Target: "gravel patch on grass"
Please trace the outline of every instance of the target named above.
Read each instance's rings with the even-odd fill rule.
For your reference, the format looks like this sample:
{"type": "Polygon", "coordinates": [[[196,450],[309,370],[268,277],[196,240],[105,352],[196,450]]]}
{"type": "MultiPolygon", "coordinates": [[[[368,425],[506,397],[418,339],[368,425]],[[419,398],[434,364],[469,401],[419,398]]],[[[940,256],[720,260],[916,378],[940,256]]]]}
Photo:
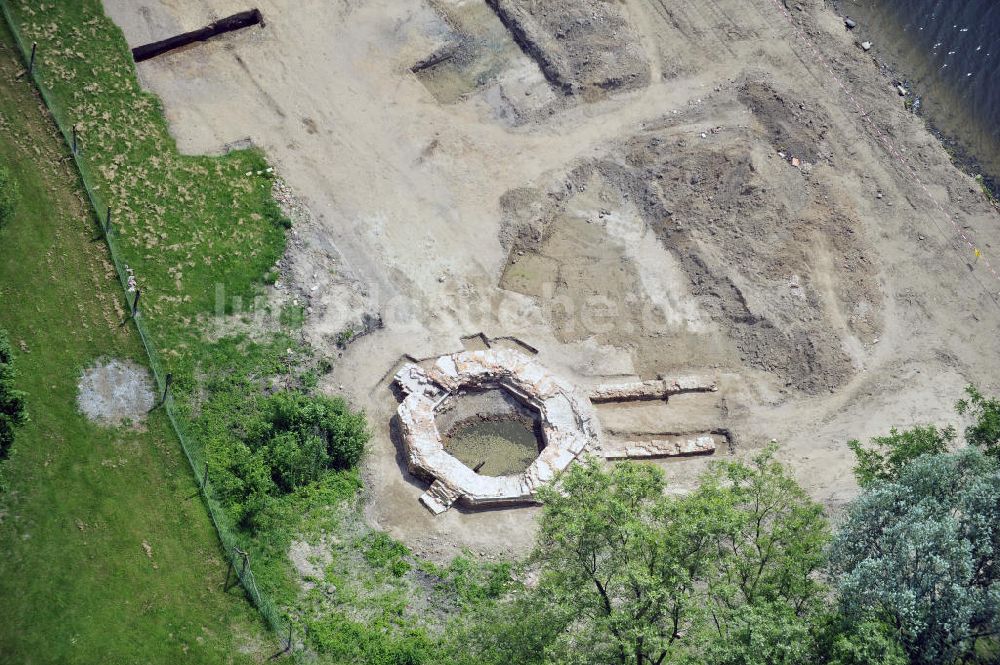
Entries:
{"type": "Polygon", "coordinates": [[[90,420],[106,425],[116,425],[141,422],[156,402],[152,381],[147,369],[128,361],[112,359],[98,362],[83,372],[78,387],[78,404],[80,409],[90,420]]]}

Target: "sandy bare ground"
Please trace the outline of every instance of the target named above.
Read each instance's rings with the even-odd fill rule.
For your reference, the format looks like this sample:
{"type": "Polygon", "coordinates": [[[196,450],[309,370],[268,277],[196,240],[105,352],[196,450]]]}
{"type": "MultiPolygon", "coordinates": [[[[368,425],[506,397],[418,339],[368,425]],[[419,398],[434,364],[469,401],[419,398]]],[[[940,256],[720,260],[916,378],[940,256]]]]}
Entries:
{"type": "MultiPolygon", "coordinates": [[[[339,334],[381,317],[383,327],[350,343],[325,385],[367,411],[377,433],[367,468],[370,521],[431,556],[447,556],[456,546],[521,552],[532,540],[534,508],[429,515],[415,500],[426,486],[403,473],[389,425],[396,403],[385,381],[403,354],[422,357],[460,350],[464,335],[516,336],[538,349],[543,363],[580,383],[692,371],[718,374],[721,390],[713,396],[600,410],[605,429],[623,437],[726,426],[733,434],[736,453],[755,450],[774,437],[808,491],[835,509],[856,492],[846,440],[950,416],[953,402],[968,381],[993,391],[1000,366],[1000,283],[985,266],[999,257],[997,213],[903,104],[871,58],[855,46],[839,19],[818,0],[791,3],[787,18],[781,0],[628,0],[620,5],[648,65],[651,83],[626,93],[563,95],[513,42],[481,0],[258,2],[267,24],[140,64],[140,78],[161,98],[181,150],[213,153],[248,137],[264,150],[313,218],[296,226],[283,285],[310,298],[306,335],[314,344],[333,350],[339,334]],[[452,53],[442,66],[410,69],[440,52],[452,53]],[[985,258],[977,260],[956,229],[975,238],[985,258]]],[[[247,7],[229,0],[105,0],[132,46],[162,38],[247,7]]],[[[663,465],[680,489],[690,482],[705,460],[683,460],[663,465]]]]}

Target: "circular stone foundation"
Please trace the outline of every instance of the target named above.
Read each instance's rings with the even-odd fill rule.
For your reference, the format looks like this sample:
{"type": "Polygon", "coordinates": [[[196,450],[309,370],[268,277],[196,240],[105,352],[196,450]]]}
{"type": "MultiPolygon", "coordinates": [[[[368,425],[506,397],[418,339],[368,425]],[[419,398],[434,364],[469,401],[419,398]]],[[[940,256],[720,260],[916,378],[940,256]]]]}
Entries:
{"type": "Polygon", "coordinates": [[[532,502],[537,489],[567,467],[587,446],[597,441],[596,423],[587,396],[551,374],[535,360],[512,349],[486,349],[441,356],[432,363],[406,365],[395,375],[395,382],[405,396],[397,413],[410,472],[432,480],[431,487],[419,498],[433,513],[441,513],[458,500],[472,507],[532,502]],[[528,430],[524,417],[537,423],[537,429],[528,430]],[[538,452],[532,450],[528,433],[538,443],[538,452]],[[482,410],[483,404],[493,404],[495,408],[482,410]]]}

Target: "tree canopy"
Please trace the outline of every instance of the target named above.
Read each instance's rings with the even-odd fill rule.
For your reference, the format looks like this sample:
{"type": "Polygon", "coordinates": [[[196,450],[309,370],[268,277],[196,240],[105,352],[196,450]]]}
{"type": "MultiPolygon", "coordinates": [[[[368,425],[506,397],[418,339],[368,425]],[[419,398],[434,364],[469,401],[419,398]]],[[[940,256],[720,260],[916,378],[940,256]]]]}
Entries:
{"type": "Polygon", "coordinates": [[[1000,489],[1000,472],[996,463],[976,447],[966,447],[952,454],[921,455],[900,469],[895,479],[874,483],[851,505],[831,550],[832,568],[837,575],[841,606],[847,616],[874,616],[890,625],[914,664],[949,663],[972,656],[978,638],[1000,635],[1000,489]]]}
{"type": "MultiPolygon", "coordinates": [[[[623,463],[606,470],[593,460],[569,468],[557,486],[543,491],[538,543],[528,564],[538,580],[483,611],[459,631],[456,662],[657,665],[664,663],[765,664],[816,662],[816,649],[823,641],[839,645],[840,652],[891,653],[895,645],[881,630],[867,626],[871,636],[852,637],[853,626],[835,624],[827,619],[827,589],[818,578],[830,534],[820,506],[810,500],[768,449],[748,462],[719,461],[703,476],[699,489],[685,496],[667,495],[662,471],[654,465],[623,463]]],[[[867,662],[898,665],[899,660],[873,658],[867,662]]],[[[847,655],[837,663],[855,663],[847,655]]]]}

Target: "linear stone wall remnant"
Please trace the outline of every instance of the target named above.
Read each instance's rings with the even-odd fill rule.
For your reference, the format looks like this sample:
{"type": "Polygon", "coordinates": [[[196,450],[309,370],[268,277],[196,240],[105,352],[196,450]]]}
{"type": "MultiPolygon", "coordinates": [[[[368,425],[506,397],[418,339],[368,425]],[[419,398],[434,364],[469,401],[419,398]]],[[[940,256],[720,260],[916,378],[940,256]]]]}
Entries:
{"type": "Polygon", "coordinates": [[[665,400],[672,395],[693,392],[713,392],[717,390],[716,380],[703,377],[691,376],[668,379],[659,379],[637,382],[614,384],[603,384],[592,389],[589,393],[590,400],[595,403],[655,400],[665,400]]]}
{"type": "Polygon", "coordinates": [[[628,441],[611,448],[605,449],[602,454],[608,460],[630,459],[653,459],[667,457],[696,455],[713,453],[716,449],[716,441],[714,436],[706,434],[686,437],[666,438],[655,438],[648,441],[628,441]]]}

